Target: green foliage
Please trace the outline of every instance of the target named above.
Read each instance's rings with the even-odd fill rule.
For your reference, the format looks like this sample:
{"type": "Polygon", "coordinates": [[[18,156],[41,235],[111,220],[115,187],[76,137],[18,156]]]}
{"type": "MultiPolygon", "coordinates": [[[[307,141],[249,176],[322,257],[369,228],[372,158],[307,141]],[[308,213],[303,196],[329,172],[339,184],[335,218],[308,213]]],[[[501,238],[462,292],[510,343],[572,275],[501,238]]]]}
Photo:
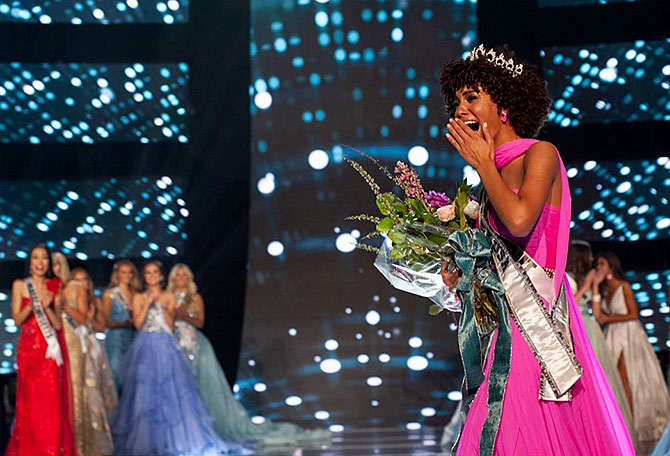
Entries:
{"type": "MultiPolygon", "coordinates": [[[[393,191],[382,191],[373,178],[360,164],[350,159],[346,159],[368,184],[375,195],[375,202],[381,217],[364,214],[348,217],[349,220],[364,221],[375,223],[375,231],[367,234],[361,240],[384,236],[392,242],[390,256],[392,260],[417,271],[430,267],[436,262],[453,261],[454,251],[448,246],[448,238],[453,232],[470,228],[475,226],[475,221],[467,216],[464,211],[470,200],[473,188],[464,181],[459,184],[451,201],[454,206],[455,218],[448,222],[442,222],[437,215],[437,208],[431,206],[424,198],[426,192],[421,185],[418,175],[414,169],[401,162],[397,163],[393,175],[375,158],[361,152],[360,154],[372,161],[377,167],[395,186],[393,191]]],[[[379,254],[379,248],[358,242],[357,248],[379,254]]],[[[445,309],[437,305],[431,305],[428,312],[432,315],[437,315],[445,309]]],[[[480,296],[479,301],[486,302],[480,296]]]]}
{"type": "Polygon", "coordinates": [[[385,217],[378,223],[376,229],[380,232],[385,233],[389,231],[393,228],[393,220],[389,217],[385,217]]]}
{"type": "Polygon", "coordinates": [[[429,314],[432,316],[438,315],[440,313],[444,310],[443,308],[435,304],[432,304],[429,308],[429,314]]]}

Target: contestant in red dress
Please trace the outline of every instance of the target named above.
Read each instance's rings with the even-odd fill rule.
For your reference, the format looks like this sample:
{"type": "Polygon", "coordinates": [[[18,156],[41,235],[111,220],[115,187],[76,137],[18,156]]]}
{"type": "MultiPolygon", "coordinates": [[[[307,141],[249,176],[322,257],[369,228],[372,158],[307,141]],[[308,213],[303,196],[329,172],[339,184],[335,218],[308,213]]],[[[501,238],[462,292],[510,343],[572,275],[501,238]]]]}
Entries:
{"type": "Polygon", "coordinates": [[[12,291],[12,315],[16,324],[21,326],[17,355],[18,369],[18,378],[15,423],[5,455],[75,456],[69,387],[67,351],[62,344],[59,292],[60,281],[53,278],[49,251],[43,246],[32,247],[29,257],[29,273],[26,279],[14,280],[12,291]],[[41,302],[43,311],[36,313],[31,298],[31,294],[41,302]]]}

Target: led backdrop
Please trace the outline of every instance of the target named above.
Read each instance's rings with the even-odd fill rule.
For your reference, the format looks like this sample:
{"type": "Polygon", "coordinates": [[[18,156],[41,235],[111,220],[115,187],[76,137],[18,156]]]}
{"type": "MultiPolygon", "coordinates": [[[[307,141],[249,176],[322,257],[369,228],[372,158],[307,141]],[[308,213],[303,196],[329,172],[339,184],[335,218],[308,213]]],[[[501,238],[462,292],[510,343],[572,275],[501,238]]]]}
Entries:
{"type": "Polygon", "coordinates": [[[188,142],[188,67],[187,63],[153,64],[132,63],[126,64],[48,63],[15,63],[0,64],[0,142],[28,142],[35,144],[46,142],[82,142],[88,144],[103,141],[149,142],[170,141],[188,142]]]}
{"type": "Polygon", "coordinates": [[[553,47],[542,51],[545,76],[554,95],[553,109],[549,116],[549,121],[564,126],[576,126],[582,123],[608,123],[613,122],[670,120],[670,39],[659,41],[642,41],[573,47],[553,47]]]}
{"type": "Polygon", "coordinates": [[[644,1],[646,0],[538,0],[538,6],[543,7],[550,7],[573,6],[600,5],[606,5],[616,3],[630,3],[644,1]]]}
{"type": "Polygon", "coordinates": [[[183,198],[183,183],[174,181],[170,176],[119,179],[0,182],[0,203],[3,209],[0,219],[0,259],[25,260],[31,247],[38,243],[44,243],[53,250],[81,260],[92,258],[148,258],[152,256],[174,256],[182,252],[186,235],[184,228],[189,213],[183,198]]]}
{"type": "MultiPolygon", "coordinates": [[[[372,266],[372,254],[352,250],[366,226],[344,220],[347,215],[376,211],[369,188],[343,160],[344,156],[358,157],[351,147],[365,151],[390,166],[399,159],[416,165],[426,188],[451,191],[464,175],[475,185],[479,179],[443,140],[445,118],[437,84],[440,69],[445,60],[462,57],[476,42],[476,3],[469,1],[380,1],[357,2],[301,0],[281,3],[252,0],[251,58],[252,170],[248,285],[243,344],[236,392],[259,422],[267,418],[306,422],[317,419],[334,430],[355,426],[401,425],[410,428],[446,423],[459,398],[461,372],[456,343],[456,327],[452,315],[427,316],[428,301],[393,290],[372,266]]],[[[543,53],[553,98],[565,102],[554,107],[550,121],[568,129],[582,122],[653,120],[668,113],[659,102],[667,58],[656,53],[666,42],[599,46],[571,49],[545,49],[543,53]],[[600,109],[594,83],[599,83],[610,109],[600,109]],[[615,66],[616,81],[600,81],[600,69],[607,80],[615,66]],[[635,102],[631,108],[626,100],[631,93],[635,102]],[[631,60],[625,56],[632,48],[636,54],[631,60]],[[590,64],[583,73],[581,63],[590,64]]],[[[575,193],[574,236],[594,240],[669,237],[667,213],[667,157],[656,161],[619,164],[589,160],[567,164],[575,193]]],[[[656,349],[666,343],[668,306],[663,291],[668,271],[630,272],[628,276],[635,290],[644,324],[656,349]]],[[[390,184],[377,174],[381,186],[390,184]]]]}
{"type": "Polygon", "coordinates": [[[0,2],[0,21],[39,23],[46,24],[68,22],[72,24],[96,23],[100,24],[143,23],[163,23],[168,24],[188,22],[189,0],[32,0],[12,0],[0,2]]]}

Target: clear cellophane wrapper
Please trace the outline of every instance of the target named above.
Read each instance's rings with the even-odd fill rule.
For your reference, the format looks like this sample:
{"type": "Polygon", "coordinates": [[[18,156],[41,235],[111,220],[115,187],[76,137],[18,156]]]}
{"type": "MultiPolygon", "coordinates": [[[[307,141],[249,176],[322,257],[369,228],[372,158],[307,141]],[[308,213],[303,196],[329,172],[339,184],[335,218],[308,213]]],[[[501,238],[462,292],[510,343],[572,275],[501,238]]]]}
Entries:
{"type": "Polygon", "coordinates": [[[454,290],[449,289],[444,283],[440,273],[443,264],[443,260],[432,260],[421,263],[414,262],[411,267],[405,261],[392,259],[390,255],[392,250],[390,241],[385,239],[375,260],[374,265],[379,271],[390,283],[395,288],[419,296],[428,298],[439,307],[452,312],[461,312],[461,303],[454,290]]]}

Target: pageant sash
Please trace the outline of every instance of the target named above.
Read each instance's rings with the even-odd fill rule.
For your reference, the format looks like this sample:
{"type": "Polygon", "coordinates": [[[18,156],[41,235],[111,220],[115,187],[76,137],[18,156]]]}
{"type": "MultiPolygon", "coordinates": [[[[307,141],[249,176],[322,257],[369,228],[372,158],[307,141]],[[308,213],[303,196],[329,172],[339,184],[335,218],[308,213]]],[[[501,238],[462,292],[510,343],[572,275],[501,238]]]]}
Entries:
{"type": "MultiPolygon", "coordinates": [[[[571,399],[570,392],[571,388],[584,372],[575,356],[569,327],[568,306],[563,283],[556,298],[554,290],[554,280],[525,252],[509,240],[505,239],[492,229],[488,222],[488,208],[480,219],[481,226],[492,242],[492,257],[498,274],[505,290],[505,295],[510,311],[526,342],[538,361],[542,369],[539,397],[543,400],[558,401],[567,401],[571,399]],[[550,311],[546,307],[543,298],[550,304],[550,311]]],[[[482,207],[488,206],[483,196],[482,207]]]]}
{"type": "MultiPolygon", "coordinates": [[[[67,306],[67,302],[66,302],[62,312],[62,316],[72,328],[75,334],[79,337],[82,351],[85,355],[87,352],[87,337],[89,333],[88,328],[86,324],[80,324],[74,320],[74,318],[65,311],[65,306],[67,306]]],[[[74,281],[70,281],[76,286],[80,286],[78,282],[74,281]]],[[[67,300],[68,299],[64,297],[67,300]]]]}
{"type": "Polygon", "coordinates": [[[43,305],[40,300],[37,293],[33,282],[31,278],[24,280],[29,294],[34,315],[42,334],[47,343],[46,358],[54,360],[58,366],[62,366],[63,360],[60,345],[55,331],[51,325],[45,312],[43,305]]]}
{"type": "Polygon", "coordinates": [[[77,336],[80,340],[81,347],[82,353],[87,354],[87,342],[88,330],[87,326],[77,323],[72,316],[68,314],[64,309],[62,315],[63,319],[72,327],[73,331],[77,336]]]}

